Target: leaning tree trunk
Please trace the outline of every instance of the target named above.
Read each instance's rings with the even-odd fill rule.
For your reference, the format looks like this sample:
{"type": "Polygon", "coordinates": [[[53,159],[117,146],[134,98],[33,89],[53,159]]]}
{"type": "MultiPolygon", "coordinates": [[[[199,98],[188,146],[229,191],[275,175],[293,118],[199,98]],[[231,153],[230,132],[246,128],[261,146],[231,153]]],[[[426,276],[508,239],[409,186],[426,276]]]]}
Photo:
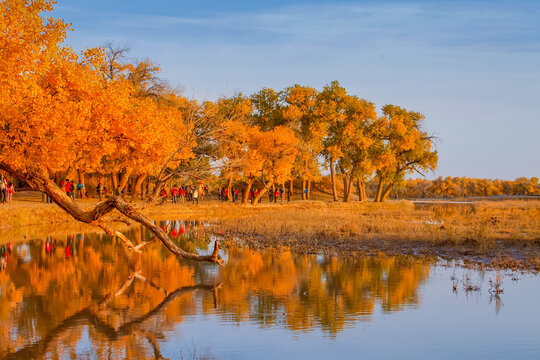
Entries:
{"type": "Polygon", "coordinates": [[[330,159],[330,167],[331,177],[332,187],[333,201],[338,201],[336,185],[336,179],[334,163],[334,159],[332,156],[330,159]]]}
{"type": "Polygon", "coordinates": [[[242,199],[242,204],[246,205],[248,203],[250,191],[253,183],[254,181],[255,180],[251,179],[247,181],[246,184],[245,190],[242,199]]]}
{"type": "Polygon", "coordinates": [[[393,187],[393,183],[390,183],[383,193],[381,198],[381,202],[384,202],[388,197],[393,187]]]}
{"type": "Polygon", "coordinates": [[[253,202],[253,205],[257,205],[262,196],[268,192],[269,188],[273,186],[274,184],[274,182],[268,182],[263,189],[258,193],[253,202]]]}
{"type": "Polygon", "coordinates": [[[190,260],[211,262],[220,264],[224,261],[218,259],[219,243],[215,241],[214,252],[210,255],[199,255],[195,253],[187,252],[177,246],[159,226],[155,225],[153,221],[136,210],[132,205],[125,202],[121,197],[113,195],[105,201],[98,203],[92,210],[84,210],[53,182],[49,180],[48,176],[38,172],[29,170],[24,171],[15,169],[4,163],[0,162],[0,169],[6,172],[17,179],[26,183],[33,189],[45,193],[62,209],[76,220],[82,222],[99,227],[109,235],[118,237],[127,248],[132,250],[138,252],[152,240],[146,241],[135,245],[122,233],[107,226],[104,216],[116,210],[126,217],[142,225],[148,229],[174,254],[180,258],[190,260]]]}

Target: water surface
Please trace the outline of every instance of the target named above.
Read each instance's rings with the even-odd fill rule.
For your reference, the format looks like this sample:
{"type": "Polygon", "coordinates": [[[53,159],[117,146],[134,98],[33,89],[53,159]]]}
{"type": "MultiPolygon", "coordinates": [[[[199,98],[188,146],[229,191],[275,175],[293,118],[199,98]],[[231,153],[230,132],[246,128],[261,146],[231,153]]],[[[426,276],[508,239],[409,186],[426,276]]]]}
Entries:
{"type": "MultiPolygon", "coordinates": [[[[540,312],[537,307],[540,290],[540,277],[530,274],[471,270],[450,264],[413,257],[365,257],[361,254],[343,255],[300,255],[287,250],[254,251],[238,247],[230,247],[221,254],[227,261],[224,267],[178,260],[159,243],[151,244],[141,256],[130,253],[115,239],[99,234],[77,234],[51,235],[10,244],[9,239],[0,239],[3,245],[0,276],[0,358],[14,359],[131,358],[217,358],[222,359],[299,358],[442,359],[480,359],[540,359],[540,312]],[[498,295],[491,291],[497,280],[504,292],[498,295]]],[[[173,221],[160,223],[181,247],[191,251],[207,252],[208,242],[201,234],[202,222],[173,221]]],[[[129,229],[128,235],[137,242],[150,236],[140,227],[129,229]]]]}

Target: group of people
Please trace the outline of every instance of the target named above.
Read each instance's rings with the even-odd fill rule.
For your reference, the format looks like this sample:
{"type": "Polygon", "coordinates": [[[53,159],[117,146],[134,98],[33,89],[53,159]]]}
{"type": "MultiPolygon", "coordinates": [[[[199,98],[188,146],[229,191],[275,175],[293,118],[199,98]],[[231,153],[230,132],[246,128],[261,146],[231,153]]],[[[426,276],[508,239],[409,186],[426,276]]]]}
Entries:
{"type": "MultiPolygon", "coordinates": [[[[177,203],[179,198],[181,202],[188,202],[197,203],[204,193],[208,193],[208,187],[200,184],[197,186],[189,186],[183,185],[179,187],[175,184],[168,192],[164,187],[160,192],[162,203],[166,203],[169,196],[170,196],[172,203],[177,203]]],[[[219,186],[217,190],[217,194],[218,200],[224,202],[229,201],[236,202],[240,196],[244,197],[246,189],[245,187],[240,190],[237,188],[231,188],[230,190],[226,187],[219,186]]],[[[268,193],[269,201],[274,203],[287,201],[291,201],[292,194],[290,189],[286,189],[282,187],[277,187],[273,190],[269,190],[268,193]]],[[[254,202],[255,200],[262,190],[261,188],[251,188],[247,195],[249,202],[254,202]]],[[[304,191],[306,200],[309,198],[309,188],[305,187],[304,191]]],[[[258,201],[260,202],[261,198],[259,197],[258,201]]]]}
{"type": "MultiPolygon", "coordinates": [[[[65,258],[68,260],[79,253],[79,248],[80,244],[83,239],[84,235],[80,233],[76,235],[76,236],[72,234],[67,236],[66,244],[64,248],[65,258]]],[[[63,241],[57,242],[53,237],[47,237],[45,244],[45,251],[48,256],[53,256],[56,251],[58,245],[64,246],[63,241]]]]}
{"type": "MultiPolygon", "coordinates": [[[[48,256],[52,257],[55,253],[58,246],[64,247],[65,255],[65,259],[69,260],[70,259],[75,256],[79,254],[79,248],[83,239],[83,234],[80,233],[76,235],[71,234],[67,236],[67,241],[65,246],[63,241],[57,242],[54,238],[47,236],[45,243],[45,251],[48,256]]],[[[5,270],[7,266],[9,257],[12,255],[14,248],[13,244],[10,240],[9,242],[0,245],[0,271],[5,270]]],[[[26,253],[30,254],[30,252],[19,249],[18,254],[26,253]]],[[[26,247],[28,246],[23,244],[22,246],[26,247]]],[[[23,261],[27,261],[24,258],[23,261]]]]}
{"type": "Polygon", "coordinates": [[[12,200],[13,193],[15,192],[15,188],[13,182],[9,181],[2,175],[0,175],[0,203],[10,203],[12,200]]]}
{"type": "MultiPolygon", "coordinates": [[[[199,182],[199,186],[182,184],[179,188],[176,184],[168,191],[164,188],[159,192],[162,199],[162,203],[166,203],[169,196],[170,196],[172,203],[183,202],[190,202],[198,204],[199,200],[208,192],[208,186],[199,182]]],[[[61,181],[60,186],[66,193],[70,197],[75,201],[77,197],[82,198],[85,194],[85,185],[79,180],[77,184],[72,180],[66,179],[61,181]]],[[[239,189],[235,188],[220,187],[217,190],[218,201],[229,201],[236,202],[240,196],[244,197],[246,188],[239,189]]],[[[0,175],[0,203],[7,203],[11,202],[13,193],[15,192],[13,183],[9,181],[2,175],[0,175]]],[[[284,200],[290,201],[292,196],[291,190],[281,187],[277,187],[268,191],[268,197],[270,202],[284,202],[284,200]]],[[[262,190],[261,188],[251,188],[247,195],[249,202],[254,202],[262,190]]],[[[97,197],[100,201],[103,195],[107,194],[108,190],[99,182],[96,188],[97,197]]],[[[304,191],[306,199],[309,199],[309,188],[305,187],[304,191]]],[[[51,204],[52,200],[47,196],[46,202],[51,204]]],[[[260,203],[261,198],[257,199],[260,203]]],[[[123,195],[124,189],[121,192],[123,195]]]]}
{"type": "Polygon", "coordinates": [[[239,196],[240,193],[241,192],[237,189],[232,188],[229,195],[229,189],[226,187],[218,187],[217,194],[218,192],[218,200],[221,201],[228,201],[230,195],[230,199],[234,202],[236,202],[239,196]]]}
{"type": "MultiPolygon", "coordinates": [[[[291,201],[292,193],[290,189],[285,189],[282,187],[277,187],[272,190],[269,190],[268,193],[269,202],[277,203],[278,201],[283,202],[286,200],[287,202],[291,201]]],[[[232,188],[229,195],[229,189],[226,187],[218,187],[217,194],[218,192],[218,201],[227,201],[232,200],[232,202],[236,202],[240,194],[244,198],[245,186],[241,191],[237,189],[232,188]]],[[[248,200],[253,203],[257,197],[262,190],[261,188],[254,188],[252,187],[248,194],[248,200]]],[[[304,188],[305,198],[308,199],[309,197],[309,188],[304,188]]],[[[261,198],[257,199],[260,203],[261,198]]]]}
{"type": "MultiPolygon", "coordinates": [[[[285,189],[282,187],[277,187],[273,190],[269,189],[268,194],[269,202],[277,203],[278,199],[283,203],[285,196],[285,189]]],[[[262,190],[261,188],[251,188],[247,198],[253,203],[257,197],[262,190]]],[[[290,201],[291,197],[290,189],[287,189],[287,201],[290,201]]],[[[259,198],[258,202],[261,202],[262,198],[259,198]]],[[[244,189],[242,189],[242,196],[244,193],[244,189]]]]}
{"type": "Polygon", "coordinates": [[[202,198],[207,190],[208,189],[206,185],[199,184],[199,186],[189,185],[183,185],[179,187],[175,184],[168,193],[166,189],[162,187],[160,194],[162,199],[162,203],[166,203],[168,196],[170,195],[172,203],[177,203],[179,198],[181,202],[191,202],[194,204],[198,204],[200,198],[202,198]]]}
{"type": "MultiPolygon", "coordinates": [[[[85,194],[85,187],[83,183],[79,180],[77,184],[75,186],[74,180],[70,180],[66,178],[66,179],[61,181],[60,186],[60,187],[64,189],[67,195],[73,199],[75,201],[77,197],[82,198],[85,194]]],[[[47,198],[47,202],[51,202],[50,198],[47,198]]]]}

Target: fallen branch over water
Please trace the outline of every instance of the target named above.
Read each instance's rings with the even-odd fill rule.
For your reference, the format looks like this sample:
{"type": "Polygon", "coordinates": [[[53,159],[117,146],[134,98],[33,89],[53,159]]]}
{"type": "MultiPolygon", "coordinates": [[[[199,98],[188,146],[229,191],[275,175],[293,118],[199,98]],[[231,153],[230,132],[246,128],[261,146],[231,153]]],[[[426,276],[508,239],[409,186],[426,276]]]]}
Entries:
{"type": "Polygon", "coordinates": [[[199,255],[195,253],[187,252],[177,246],[170,238],[165,231],[155,225],[153,221],[144,215],[134,206],[128,203],[118,196],[112,196],[89,210],[84,210],[53,182],[46,176],[40,173],[28,169],[24,171],[12,168],[7,164],[0,162],[0,169],[4,170],[19,180],[26,183],[35,190],[39,191],[48,195],[52,201],[77,221],[96,226],[104,230],[107,234],[118,237],[127,248],[136,252],[140,252],[140,249],[146,245],[146,241],[140,244],[134,244],[120,232],[109,227],[105,221],[104,216],[116,210],[126,217],[140,224],[150,230],[167,248],[167,249],[180,258],[195,261],[216,263],[222,265],[223,261],[218,258],[218,255],[220,247],[218,241],[215,241],[213,253],[209,255],[199,255]]]}

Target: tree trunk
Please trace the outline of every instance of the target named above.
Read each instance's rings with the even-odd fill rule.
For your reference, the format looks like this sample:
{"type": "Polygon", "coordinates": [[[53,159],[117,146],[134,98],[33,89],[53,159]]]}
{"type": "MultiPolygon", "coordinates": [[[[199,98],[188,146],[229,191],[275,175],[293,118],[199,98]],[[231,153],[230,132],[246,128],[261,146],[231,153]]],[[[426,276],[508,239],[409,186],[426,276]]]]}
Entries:
{"type": "Polygon", "coordinates": [[[275,184],[272,182],[268,183],[267,183],[263,189],[258,193],[254,200],[253,205],[257,205],[259,201],[262,197],[262,196],[268,192],[269,188],[273,186],[275,184]]]}
{"type": "Polygon", "coordinates": [[[343,181],[344,183],[344,197],[343,202],[350,202],[352,194],[352,188],[353,180],[351,175],[344,175],[343,181]]]}
{"type": "Polygon", "coordinates": [[[86,186],[85,182],[84,171],[79,168],[78,170],[77,168],[78,178],[79,182],[83,185],[83,190],[81,191],[81,195],[84,200],[86,197],[86,186]]]}
{"type": "Polygon", "coordinates": [[[367,201],[367,196],[365,188],[365,184],[363,180],[359,180],[359,185],[361,200],[359,201],[367,201]]]}
{"type": "Polygon", "coordinates": [[[308,192],[307,196],[307,200],[309,200],[311,196],[311,180],[308,180],[307,184],[308,192]]]}
{"type": "Polygon", "coordinates": [[[365,184],[362,180],[362,184],[361,182],[363,196],[366,202],[368,200],[365,184]]]}
{"type": "Polygon", "coordinates": [[[115,171],[111,176],[112,185],[111,194],[113,195],[117,195],[118,183],[118,175],[115,171]]]}
{"type": "Polygon", "coordinates": [[[304,180],[302,180],[302,200],[306,200],[305,187],[306,189],[306,181],[304,180]]]}
{"type": "Polygon", "coordinates": [[[143,192],[143,184],[147,176],[146,174],[142,174],[138,176],[134,186],[133,187],[132,193],[131,200],[138,198],[143,192]]]}
{"type": "Polygon", "coordinates": [[[334,160],[332,156],[330,159],[330,167],[331,177],[332,187],[333,201],[338,201],[337,195],[336,184],[336,177],[335,175],[334,160]]]}
{"type": "Polygon", "coordinates": [[[343,179],[342,177],[343,183],[343,202],[349,202],[349,188],[348,183],[349,183],[347,175],[343,175],[343,179]]]}
{"type": "Polygon", "coordinates": [[[379,175],[379,180],[377,193],[374,201],[377,202],[381,202],[381,200],[383,189],[384,182],[382,177],[383,176],[379,175]]]}
{"type": "Polygon", "coordinates": [[[134,186],[137,180],[134,176],[131,176],[128,181],[126,188],[126,190],[125,194],[128,195],[132,195],[134,191],[134,186]]]}
{"type": "Polygon", "coordinates": [[[347,187],[347,197],[346,202],[350,202],[351,200],[352,194],[352,190],[353,180],[352,176],[348,176],[347,187]]]}
{"type": "Polygon", "coordinates": [[[228,201],[232,201],[232,177],[230,177],[228,178],[227,193],[227,197],[228,201]]]}
{"type": "MultiPolygon", "coordinates": [[[[119,190],[120,194],[122,191],[126,186],[131,175],[132,171],[131,169],[126,169],[123,173],[121,177],[120,181],[118,185],[119,190]]],[[[126,192],[128,190],[125,190],[125,194],[126,192]]]]}
{"type": "Polygon", "coordinates": [[[248,180],[246,183],[246,185],[242,200],[242,204],[246,205],[248,203],[250,191],[254,180],[248,180]]]}
{"type": "Polygon", "coordinates": [[[361,202],[365,200],[364,195],[362,191],[362,183],[360,179],[358,177],[357,182],[357,187],[358,201],[360,201],[361,202]]]}
{"type": "Polygon", "coordinates": [[[393,187],[393,185],[391,182],[385,190],[382,196],[381,201],[382,202],[384,202],[386,200],[390,193],[393,187]]]}
{"type": "Polygon", "coordinates": [[[294,189],[293,184],[294,186],[294,181],[292,178],[289,183],[290,197],[290,201],[294,200],[293,199],[294,189]]]}
{"type": "Polygon", "coordinates": [[[142,198],[149,197],[151,196],[151,182],[150,178],[147,177],[145,185],[145,190],[142,198]]]}

